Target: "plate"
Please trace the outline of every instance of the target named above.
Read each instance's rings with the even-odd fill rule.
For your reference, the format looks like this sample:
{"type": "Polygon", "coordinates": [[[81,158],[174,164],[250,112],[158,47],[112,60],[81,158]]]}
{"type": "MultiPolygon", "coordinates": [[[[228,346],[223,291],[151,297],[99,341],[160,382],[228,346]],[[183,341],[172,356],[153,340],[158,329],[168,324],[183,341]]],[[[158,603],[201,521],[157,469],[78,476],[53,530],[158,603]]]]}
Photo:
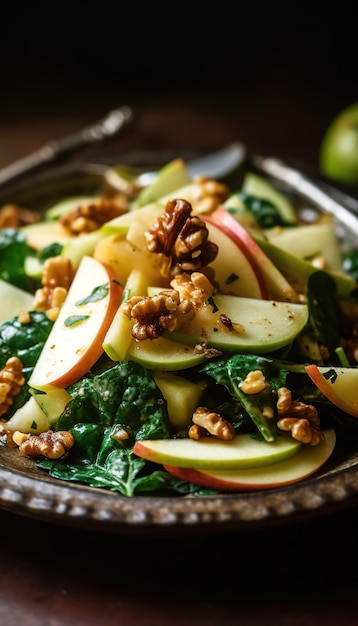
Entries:
{"type": "MultiPolygon", "coordinates": [[[[123,534],[164,535],[215,533],[219,531],[241,532],[256,531],[263,527],[287,525],[292,522],[330,514],[338,510],[350,508],[358,503],[358,450],[353,448],[351,442],[346,440],[338,444],[330,459],[320,471],[304,481],[287,486],[263,491],[207,496],[134,496],[130,498],[105,490],[54,479],[41,470],[29,459],[19,454],[17,450],[0,444],[0,507],[13,513],[62,525],[123,534]]],[[[104,165],[74,163],[31,178],[0,192],[0,205],[5,201],[26,202],[31,205],[31,197],[40,197],[44,206],[55,198],[68,195],[80,185],[83,192],[89,191],[97,186],[103,175],[104,165]]],[[[168,155],[145,155],[121,155],[120,161],[134,166],[140,163],[149,163],[158,166],[172,157],[168,155]]]]}

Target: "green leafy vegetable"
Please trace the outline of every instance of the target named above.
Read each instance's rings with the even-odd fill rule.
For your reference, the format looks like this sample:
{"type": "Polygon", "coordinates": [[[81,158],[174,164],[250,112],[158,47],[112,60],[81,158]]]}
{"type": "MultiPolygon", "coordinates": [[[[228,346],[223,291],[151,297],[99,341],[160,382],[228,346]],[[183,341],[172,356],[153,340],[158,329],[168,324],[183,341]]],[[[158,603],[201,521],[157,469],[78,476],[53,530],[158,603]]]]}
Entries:
{"type": "MultiPolygon", "coordinates": [[[[21,361],[23,365],[23,374],[27,382],[38,359],[43,347],[52,327],[53,323],[46,315],[44,311],[33,311],[29,313],[29,320],[26,324],[19,321],[18,317],[13,318],[0,324],[0,369],[4,368],[7,360],[13,356],[17,356],[21,361]]],[[[23,405],[30,395],[27,385],[24,385],[18,395],[14,397],[14,401],[7,414],[7,418],[11,416],[17,408],[23,405]]]]}

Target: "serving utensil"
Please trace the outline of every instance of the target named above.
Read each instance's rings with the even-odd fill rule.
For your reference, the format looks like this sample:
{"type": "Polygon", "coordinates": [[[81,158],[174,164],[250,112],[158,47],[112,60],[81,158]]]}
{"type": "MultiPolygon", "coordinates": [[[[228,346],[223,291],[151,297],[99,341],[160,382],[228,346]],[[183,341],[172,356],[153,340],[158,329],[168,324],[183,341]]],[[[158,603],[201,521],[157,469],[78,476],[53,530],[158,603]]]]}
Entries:
{"type": "Polygon", "coordinates": [[[130,107],[125,105],[111,111],[101,119],[77,132],[57,140],[50,141],[45,144],[34,152],[0,169],[0,185],[11,182],[20,177],[31,172],[44,164],[48,164],[53,163],[61,157],[69,154],[81,148],[94,144],[99,143],[106,139],[114,136],[132,121],[133,117],[133,112],[130,107]]]}
{"type": "MultiPolygon", "coordinates": [[[[348,233],[358,238],[358,217],[345,206],[334,198],[334,190],[326,191],[310,178],[299,170],[290,166],[280,159],[273,157],[251,156],[253,167],[272,178],[284,184],[288,190],[294,191],[301,197],[307,200],[324,213],[332,215],[336,221],[347,229],[348,233]]],[[[350,198],[347,194],[340,193],[337,189],[337,196],[342,199],[346,198],[350,198]]],[[[354,199],[351,198],[351,203],[354,204],[354,199]]]]}

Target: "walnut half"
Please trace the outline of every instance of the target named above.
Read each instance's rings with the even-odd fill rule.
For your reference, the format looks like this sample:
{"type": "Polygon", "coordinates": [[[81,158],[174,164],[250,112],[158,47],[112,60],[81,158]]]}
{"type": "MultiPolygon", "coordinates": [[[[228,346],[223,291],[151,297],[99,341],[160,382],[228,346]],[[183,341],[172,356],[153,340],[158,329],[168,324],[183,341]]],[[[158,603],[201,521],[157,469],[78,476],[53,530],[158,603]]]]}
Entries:
{"type": "Polygon", "coordinates": [[[20,452],[29,457],[35,458],[42,457],[50,459],[58,459],[66,456],[75,443],[73,435],[68,431],[58,431],[56,432],[49,430],[38,435],[29,435],[20,443],[19,448],[20,452]]]}
{"type": "Polygon", "coordinates": [[[191,216],[192,208],[190,203],[182,199],[168,200],[165,211],[145,233],[145,237],[148,250],[153,253],[162,255],[163,259],[161,274],[167,278],[172,277],[182,272],[189,272],[197,271],[207,266],[217,257],[218,247],[215,243],[208,240],[208,230],[204,221],[197,216],[191,216]]]}

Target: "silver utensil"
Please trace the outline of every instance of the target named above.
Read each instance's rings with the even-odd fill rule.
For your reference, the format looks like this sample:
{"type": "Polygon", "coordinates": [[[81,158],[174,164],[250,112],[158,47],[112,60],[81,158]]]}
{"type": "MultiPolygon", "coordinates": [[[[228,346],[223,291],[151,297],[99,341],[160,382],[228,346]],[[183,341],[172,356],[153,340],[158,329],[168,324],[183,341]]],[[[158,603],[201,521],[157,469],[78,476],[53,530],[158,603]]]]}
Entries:
{"type": "Polygon", "coordinates": [[[295,191],[298,195],[307,200],[320,210],[325,213],[332,215],[336,221],[347,229],[348,233],[358,238],[358,217],[342,204],[334,199],[333,195],[327,192],[307,176],[300,171],[288,165],[281,160],[273,157],[253,156],[251,160],[255,168],[269,176],[275,180],[284,183],[291,191],[295,191]]]}
{"type": "Polygon", "coordinates": [[[132,121],[133,117],[132,109],[128,106],[123,106],[111,111],[103,118],[78,132],[65,137],[58,140],[50,141],[34,152],[0,169],[0,185],[12,181],[17,178],[32,171],[42,165],[52,163],[61,157],[78,149],[92,144],[99,143],[104,140],[115,135],[132,121]]]}

